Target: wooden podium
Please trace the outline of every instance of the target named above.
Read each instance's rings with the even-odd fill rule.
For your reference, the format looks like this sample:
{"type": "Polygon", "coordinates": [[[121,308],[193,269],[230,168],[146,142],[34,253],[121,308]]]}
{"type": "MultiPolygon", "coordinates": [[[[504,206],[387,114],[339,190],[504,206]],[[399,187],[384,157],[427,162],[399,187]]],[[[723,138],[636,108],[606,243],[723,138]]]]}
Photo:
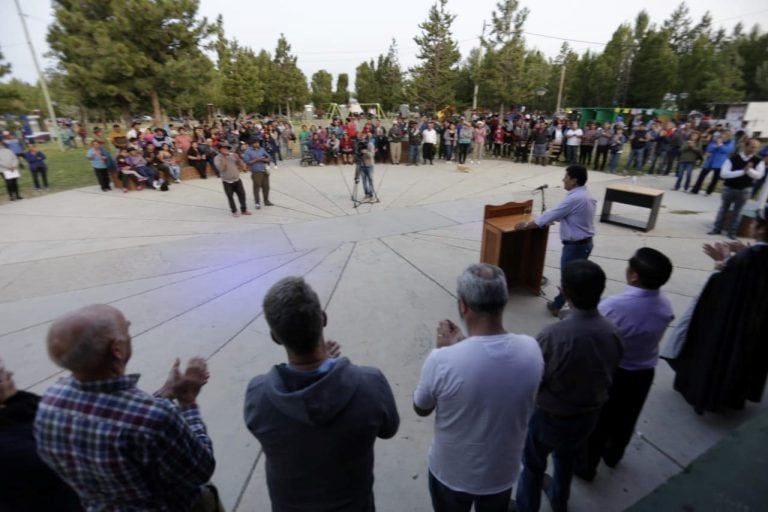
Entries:
{"type": "Polygon", "coordinates": [[[501,205],[485,205],[481,252],[481,262],[490,263],[498,266],[505,272],[508,287],[524,286],[536,294],[540,295],[549,226],[533,229],[517,230],[515,226],[521,222],[529,222],[534,220],[532,213],[533,200],[522,203],[511,202],[501,205]]]}

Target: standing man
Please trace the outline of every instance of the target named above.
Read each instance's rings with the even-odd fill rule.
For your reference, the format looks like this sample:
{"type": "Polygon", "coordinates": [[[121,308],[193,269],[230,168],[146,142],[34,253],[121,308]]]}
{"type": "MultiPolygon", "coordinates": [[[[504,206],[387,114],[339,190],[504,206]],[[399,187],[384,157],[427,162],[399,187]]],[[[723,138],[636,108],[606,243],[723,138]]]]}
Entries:
{"type": "Polygon", "coordinates": [[[660,289],[668,280],[673,270],[672,262],[662,253],[652,248],[644,247],[637,250],[630,259],[626,271],[626,287],[623,293],[602,299],[597,310],[616,326],[621,337],[624,351],[610,389],[608,400],[601,409],[598,422],[587,443],[586,458],[580,462],[575,474],[585,480],[592,482],[601,459],[610,467],[614,467],[621,460],[634,432],[636,422],[641,412],[654,378],[655,369],[659,356],[659,344],[674,315],[670,302],[660,289]]]}
{"type": "Polygon", "coordinates": [[[394,165],[399,165],[402,151],[402,142],[404,134],[404,130],[403,123],[399,120],[395,120],[388,133],[388,137],[390,144],[390,150],[391,160],[394,165]]]}
{"type": "Polygon", "coordinates": [[[374,198],[375,193],[373,181],[374,163],[375,148],[371,138],[370,133],[363,133],[361,144],[363,146],[360,150],[359,171],[360,177],[362,181],[366,200],[370,200],[374,198]]]}
{"type": "Polygon", "coordinates": [[[270,190],[269,173],[267,169],[267,165],[270,161],[270,157],[266,150],[261,147],[261,143],[258,139],[254,139],[250,147],[245,152],[243,156],[244,162],[248,165],[251,172],[254,200],[255,198],[255,208],[259,210],[261,206],[259,200],[261,190],[264,200],[264,206],[270,206],[274,205],[268,199],[270,190]]]}
{"type": "Polygon", "coordinates": [[[234,217],[239,217],[240,213],[237,211],[233,195],[237,195],[242,215],[252,215],[247,209],[247,204],[245,190],[239,175],[242,161],[238,155],[231,152],[231,147],[229,143],[225,141],[219,144],[219,154],[215,157],[214,162],[215,167],[219,170],[225,193],[227,197],[230,209],[234,217]]]}
{"type": "Polygon", "coordinates": [[[3,176],[9,198],[12,201],[24,198],[19,195],[18,186],[18,178],[20,177],[19,166],[19,160],[15,153],[8,147],[4,141],[0,141],[0,172],[3,176]]]}
{"type": "Polygon", "coordinates": [[[414,410],[420,416],[428,416],[436,409],[434,438],[428,454],[429,486],[433,507],[436,512],[469,512],[473,504],[478,512],[507,512],[512,488],[518,476],[528,421],[533,411],[536,392],[542,377],[543,361],[540,349],[532,337],[508,333],[503,326],[503,312],[508,299],[506,279],[502,270],[494,265],[480,263],[469,266],[457,279],[458,308],[460,317],[465,323],[469,337],[465,338],[458,326],[447,319],[440,322],[437,329],[437,348],[430,353],[423,366],[419,383],[414,393],[414,410]]]}
{"type": "MultiPolygon", "coordinates": [[[[571,165],[566,170],[563,182],[567,194],[558,206],[546,212],[531,222],[517,224],[516,229],[532,229],[548,225],[556,221],[560,221],[560,235],[563,245],[561,257],[561,273],[571,261],[588,258],[593,248],[593,237],[595,233],[594,221],[596,201],[586,187],[587,177],[587,169],[579,165],[571,165]]],[[[547,303],[547,308],[554,316],[558,316],[565,303],[565,298],[561,291],[553,301],[547,303]]]]}
{"type": "Polygon", "coordinates": [[[632,166],[636,164],[638,172],[642,172],[647,140],[648,142],[648,132],[645,128],[644,124],[640,122],[633,132],[630,141],[631,152],[625,167],[625,171],[631,170],[632,166]]]}
{"type": "Polygon", "coordinates": [[[92,142],[92,147],[88,150],[86,155],[90,162],[98,181],[100,187],[102,191],[110,191],[111,189],[108,171],[110,157],[108,152],[97,139],[92,142]]]}
{"type": "Polygon", "coordinates": [[[434,123],[431,121],[427,123],[427,128],[422,132],[423,148],[423,156],[425,164],[428,162],[431,166],[433,163],[438,137],[437,133],[434,127],[434,123]]]}
{"type": "Polygon", "coordinates": [[[321,512],[332,511],[371,512],[375,510],[373,490],[374,446],[376,438],[389,439],[397,433],[399,417],[392,391],[384,375],[376,368],[353,365],[346,357],[340,357],[338,344],[323,337],[327,317],[314,290],[300,277],[286,277],[271,287],[264,298],[263,309],[272,340],[286,349],[287,362],[273,367],[268,374],[258,376],[251,380],[246,391],[244,414],[247,427],[260,443],[265,454],[267,483],[273,512],[321,512]]]}
{"type": "Polygon", "coordinates": [[[563,271],[561,284],[563,293],[572,307],[572,312],[566,319],[547,326],[537,336],[544,358],[544,372],[536,402],[536,408],[529,422],[523,458],[523,468],[517,485],[516,502],[518,512],[538,512],[542,488],[549,499],[554,512],[566,512],[575,462],[597,421],[600,410],[607,399],[613,376],[622,354],[621,338],[613,324],[599,314],[597,308],[607,277],[598,265],[587,260],[578,260],[570,263],[563,271]],[[554,476],[545,475],[549,453],[553,454],[554,476]]]}
{"type": "Polygon", "coordinates": [[[200,358],[191,359],[185,372],[180,371],[177,359],[163,388],[153,395],[137,389],[138,374],[126,374],[126,367],[132,353],[130,324],[119,310],[107,305],[92,305],[72,312],[54,321],[47,335],[48,354],[54,362],[73,374],[50,386],[40,401],[34,427],[39,456],[76,491],[86,510],[214,510],[212,490],[204,485],[213,473],[215,464],[211,442],[195,400],[208,377],[206,362],[200,358]]]}
{"type": "Polygon", "coordinates": [[[419,157],[422,141],[422,133],[416,121],[411,119],[408,126],[407,134],[409,146],[408,151],[408,166],[412,165],[419,166],[419,157]]]}
{"type": "Polygon", "coordinates": [[[724,185],[721,194],[721,205],[717,215],[713,229],[707,234],[714,235],[719,235],[724,227],[726,213],[731,212],[731,216],[727,231],[728,239],[735,240],[741,218],[741,210],[751,194],[754,181],[762,178],[765,173],[765,161],[757,154],[760,147],[759,139],[746,139],[743,144],[743,149],[739,154],[735,154],[723,162],[719,175],[724,179],[724,185]]]}
{"type": "Polygon", "coordinates": [[[582,139],[583,131],[578,126],[578,122],[573,121],[570,126],[570,127],[565,130],[564,135],[566,139],[566,145],[565,149],[566,157],[566,161],[568,165],[572,165],[577,164],[578,154],[582,139]]]}

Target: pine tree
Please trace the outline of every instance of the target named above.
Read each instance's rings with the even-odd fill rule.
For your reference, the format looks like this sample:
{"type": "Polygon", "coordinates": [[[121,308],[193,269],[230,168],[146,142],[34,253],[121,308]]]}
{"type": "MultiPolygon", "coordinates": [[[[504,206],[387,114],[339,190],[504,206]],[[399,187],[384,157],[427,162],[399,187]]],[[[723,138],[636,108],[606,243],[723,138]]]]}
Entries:
{"type": "Polygon", "coordinates": [[[347,73],[340,73],[337,77],[336,89],[333,95],[333,101],[338,104],[348,104],[350,99],[349,86],[349,77],[347,73]]]}
{"type": "Polygon", "coordinates": [[[456,16],[446,11],[447,0],[438,0],[430,8],[427,20],[420,24],[421,35],[413,37],[419,48],[417,56],[420,63],[410,70],[411,76],[410,90],[414,99],[424,111],[434,112],[449,104],[453,103],[455,94],[454,87],[458,71],[457,66],[460,59],[460,54],[457,45],[452,36],[451,27],[456,16]]]}
{"type": "Polygon", "coordinates": [[[670,92],[677,93],[674,89],[670,91],[677,83],[677,57],[669,44],[670,34],[667,30],[650,30],[645,33],[632,63],[627,100],[629,105],[647,108],[660,107],[665,94],[670,92]]]}
{"type": "Polygon", "coordinates": [[[306,78],[302,71],[297,67],[297,57],[291,54],[291,46],[282,32],[276,46],[267,94],[267,103],[271,105],[273,110],[280,112],[285,108],[287,113],[291,108],[295,108],[304,104],[311,98],[306,78]]]}
{"type": "Polygon", "coordinates": [[[333,78],[329,72],[325,70],[319,70],[311,77],[312,101],[316,108],[325,108],[326,105],[332,102],[333,92],[332,86],[333,78]]]}

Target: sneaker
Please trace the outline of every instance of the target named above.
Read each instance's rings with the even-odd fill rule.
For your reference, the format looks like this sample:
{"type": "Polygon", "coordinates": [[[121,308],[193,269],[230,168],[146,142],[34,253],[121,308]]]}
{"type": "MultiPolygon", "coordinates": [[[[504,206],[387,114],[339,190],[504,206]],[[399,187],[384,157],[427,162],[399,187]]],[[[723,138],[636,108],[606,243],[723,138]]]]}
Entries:
{"type": "Polygon", "coordinates": [[[269,201],[265,201],[265,206],[271,206],[275,205],[273,203],[269,201]]]}
{"type": "Polygon", "coordinates": [[[255,209],[257,209],[257,210],[261,208],[261,205],[259,203],[255,203],[255,209]]]}
{"type": "Polygon", "coordinates": [[[546,307],[549,312],[555,317],[559,317],[560,309],[562,308],[557,307],[553,301],[551,301],[547,303],[546,307]]]}
{"type": "Polygon", "coordinates": [[[181,180],[179,179],[175,179],[175,183],[181,183],[181,180]]]}
{"type": "Polygon", "coordinates": [[[248,216],[253,214],[251,212],[246,210],[247,211],[241,211],[242,215],[245,215],[248,216]]]}
{"type": "Polygon", "coordinates": [[[319,163],[320,168],[321,167],[324,167],[324,163],[319,163]]]}
{"type": "Polygon", "coordinates": [[[161,184],[157,180],[153,182],[153,186],[156,190],[160,190],[161,186],[161,184]]]}

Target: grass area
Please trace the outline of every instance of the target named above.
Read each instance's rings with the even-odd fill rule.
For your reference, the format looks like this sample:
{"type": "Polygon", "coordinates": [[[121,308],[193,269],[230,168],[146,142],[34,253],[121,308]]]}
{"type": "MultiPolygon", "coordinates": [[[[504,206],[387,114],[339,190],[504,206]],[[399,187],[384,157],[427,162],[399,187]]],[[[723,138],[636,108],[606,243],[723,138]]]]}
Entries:
{"type": "MultiPolygon", "coordinates": [[[[62,151],[56,143],[37,144],[38,149],[45,154],[48,167],[48,177],[49,187],[51,192],[67,190],[96,184],[96,178],[90,165],[85,155],[86,149],[82,147],[62,151]]],[[[21,176],[19,180],[19,189],[21,196],[26,198],[35,196],[33,179],[25,160],[21,159],[25,168],[21,170],[21,176]]],[[[3,193],[0,197],[0,203],[9,202],[7,194],[3,193]]]]}

